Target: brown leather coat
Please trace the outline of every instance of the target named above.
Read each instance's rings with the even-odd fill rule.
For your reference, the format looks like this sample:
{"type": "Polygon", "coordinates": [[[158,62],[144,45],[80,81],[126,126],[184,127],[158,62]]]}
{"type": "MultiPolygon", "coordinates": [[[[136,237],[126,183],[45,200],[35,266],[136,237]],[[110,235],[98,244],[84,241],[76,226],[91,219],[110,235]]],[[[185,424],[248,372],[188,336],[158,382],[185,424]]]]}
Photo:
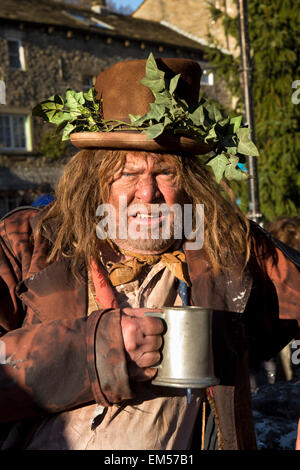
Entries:
{"type": "MultiPolygon", "coordinates": [[[[33,240],[32,233],[39,214],[34,210],[23,209],[12,214],[0,222],[0,333],[1,337],[0,376],[0,420],[3,436],[10,430],[8,440],[14,440],[12,447],[24,446],[24,442],[18,444],[12,425],[19,427],[24,435],[34,422],[52,413],[57,413],[94,402],[107,406],[132,397],[133,391],[127,374],[126,361],[120,325],[120,309],[95,311],[87,317],[88,292],[85,268],[78,275],[78,280],[71,274],[69,258],[63,257],[47,266],[46,259],[51,231],[41,240],[33,240]]],[[[218,417],[225,449],[255,449],[256,445],[251,409],[251,399],[248,374],[249,350],[253,361],[271,357],[299,333],[300,311],[299,274],[296,267],[262,234],[256,233],[250,264],[241,278],[233,269],[214,277],[204,250],[186,252],[192,287],[192,298],[195,305],[213,307],[213,344],[215,360],[215,372],[221,379],[221,384],[213,388],[218,417]]]]}

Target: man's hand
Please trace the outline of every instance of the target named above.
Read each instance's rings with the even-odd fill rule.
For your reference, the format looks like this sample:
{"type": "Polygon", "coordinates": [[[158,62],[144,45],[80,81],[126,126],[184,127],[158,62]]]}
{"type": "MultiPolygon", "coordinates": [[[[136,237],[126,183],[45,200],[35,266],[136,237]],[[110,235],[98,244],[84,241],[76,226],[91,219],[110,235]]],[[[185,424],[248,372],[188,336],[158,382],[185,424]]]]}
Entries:
{"type": "Polygon", "coordinates": [[[143,317],[145,312],[162,311],[157,309],[141,308],[126,308],[122,310],[121,325],[122,332],[126,353],[127,351],[128,369],[129,377],[136,381],[144,381],[153,378],[158,370],[149,367],[156,365],[160,360],[160,355],[159,350],[162,344],[162,334],[164,327],[162,322],[159,318],[143,317]]]}

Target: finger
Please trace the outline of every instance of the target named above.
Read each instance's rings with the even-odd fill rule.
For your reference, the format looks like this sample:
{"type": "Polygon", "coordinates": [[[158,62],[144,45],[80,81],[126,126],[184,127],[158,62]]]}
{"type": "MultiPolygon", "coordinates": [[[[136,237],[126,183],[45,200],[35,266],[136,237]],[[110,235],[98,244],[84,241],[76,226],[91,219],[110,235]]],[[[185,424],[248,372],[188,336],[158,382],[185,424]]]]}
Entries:
{"type": "Polygon", "coordinates": [[[145,317],[139,319],[139,325],[142,331],[145,336],[152,335],[161,335],[164,330],[164,326],[163,321],[157,318],[145,317]]]}
{"type": "Polygon", "coordinates": [[[154,377],[157,373],[157,369],[155,368],[138,368],[138,366],[132,374],[131,377],[134,381],[139,382],[147,381],[153,379],[154,377]]]}
{"type": "Polygon", "coordinates": [[[138,367],[145,368],[149,367],[154,366],[160,362],[161,358],[161,356],[159,352],[155,352],[151,351],[152,352],[146,352],[141,355],[136,361],[136,364],[138,367]]]}
{"type": "Polygon", "coordinates": [[[129,357],[131,361],[135,363],[140,367],[145,367],[141,365],[143,360],[142,358],[145,354],[156,353],[160,354],[160,349],[162,345],[162,338],[159,336],[153,336],[151,337],[144,337],[141,343],[137,347],[136,342],[133,348],[127,347],[127,352],[129,357]]]}
{"type": "Polygon", "coordinates": [[[155,353],[159,352],[160,354],[160,350],[162,345],[162,341],[160,337],[159,336],[155,336],[150,339],[151,340],[146,340],[146,338],[144,338],[143,344],[141,344],[137,347],[136,347],[134,351],[129,351],[128,353],[131,359],[134,361],[138,362],[139,358],[146,353],[155,353]]]}
{"type": "Polygon", "coordinates": [[[140,382],[150,380],[154,378],[154,377],[157,373],[157,369],[151,368],[144,368],[146,369],[141,369],[139,374],[135,377],[135,381],[140,382]]]}
{"type": "Polygon", "coordinates": [[[163,343],[163,339],[161,335],[148,335],[143,338],[143,345],[141,345],[141,348],[145,351],[157,351],[161,348],[163,343]]]}

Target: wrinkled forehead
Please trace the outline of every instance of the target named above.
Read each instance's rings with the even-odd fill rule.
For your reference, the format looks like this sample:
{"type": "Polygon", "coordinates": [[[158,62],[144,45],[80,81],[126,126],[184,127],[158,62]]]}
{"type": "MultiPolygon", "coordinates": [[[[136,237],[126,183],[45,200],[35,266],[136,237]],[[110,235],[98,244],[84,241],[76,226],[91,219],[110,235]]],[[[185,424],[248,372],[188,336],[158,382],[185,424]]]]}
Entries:
{"type": "Polygon", "coordinates": [[[159,170],[167,168],[174,168],[175,164],[175,159],[176,157],[169,154],[162,154],[136,151],[132,151],[127,153],[125,161],[125,166],[126,168],[130,167],[131,168],[140,170],[144,169],[153,170],[159,170]]]}

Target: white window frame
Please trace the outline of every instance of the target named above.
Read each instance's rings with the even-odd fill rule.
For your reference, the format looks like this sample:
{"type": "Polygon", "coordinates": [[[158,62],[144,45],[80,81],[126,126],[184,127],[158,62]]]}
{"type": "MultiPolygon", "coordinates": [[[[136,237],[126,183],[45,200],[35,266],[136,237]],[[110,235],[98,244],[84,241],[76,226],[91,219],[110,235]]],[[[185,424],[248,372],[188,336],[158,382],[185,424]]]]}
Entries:
{"type": "Polygon", "coordinates": [[[208,68],[209,69],[204,69],[202,70],[202,74],[200,83],[201,85],[212,86],[214,85],[214,75],[212,71],[208,68]],[[207,77],[205,80],[204,77],[207,77]]]}
{"type": "Polygon", "coordinates": [[[11,146],[1,146],[0,151],[17,151],[24,152],[24,151],[28,152],[32,150],[31,127],[31,121],[30,116],[25,114],[13,113],[1,113],[0,118],[4,116],[9,118],[9,127],[11,146]],[[25,146],[21,147],[16,145],[16,137],[14,133],[13,126],[13,117],[24,117],[24,130],[25,146]]]}
{"type": "Polygon", "coordinates": [[[204,61],[198,61],[199,66],[201,67],[202,73],[200,83],[200,85],[209,86],[213,86],[214,84],[214,74],[211,67],[209,63],[204,61]],[[205,79],[203,78],[206,77],[205,79]]]}
{"type": "Polygon", "coordinates": [[[22,42],[23,41],[19,39],[14,37],[8,37],[6,38],[7,42],[7,47],[9,63],[9,68],[12,70],[25,70],[25,60],[24,47],[22,42]],[[10,60],[9,55],[10,57],[8,41],[14,42],[18,44],[18,48],[19,58],[20,67],[12,67],[10,64],[10,60]]]}

